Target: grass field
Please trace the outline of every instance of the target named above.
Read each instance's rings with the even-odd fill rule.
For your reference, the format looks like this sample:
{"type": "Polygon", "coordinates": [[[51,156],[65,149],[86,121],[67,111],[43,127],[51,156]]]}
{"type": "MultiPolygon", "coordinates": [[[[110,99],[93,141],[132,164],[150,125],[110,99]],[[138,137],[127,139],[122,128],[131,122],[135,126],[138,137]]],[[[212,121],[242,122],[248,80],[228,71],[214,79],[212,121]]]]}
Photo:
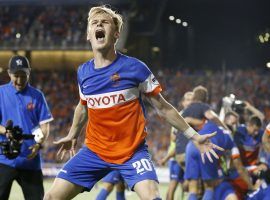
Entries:
{"type": "MultiPolygon", "coordinates": [[[[74,200],[95,200],[95,198],[97,195],[100,189],[101,185],[99,183],[96,188],[95,186],[90,192],[85,192],[81,194],[74,198],[74,200]]],[[[25,199],[23,197],[22,191],[17,182],[14,182],[12,187],[10,197],[9,199],[12,200],[21,200],[25,199]]],[[[168,186],[168,184],[160,184],[159,186],[162,199],[165,199],[166,193],[168,186]]],[[[126,191],[126,199],[129,200],[140,200],[134,192],[126,191]]],[[[45,179],[44,182],[45,191],[47,191],[50,187],[53,181],[53,179],[45,179]]],[[[181,191],[179,187],[178,188],[175,195],[176,198],[174,199],[182,199],[180,198],[181,194],[181,191]]],[[[115,200],[115,191],[113,191],[108,198],[108,200],[115,200]]]]}

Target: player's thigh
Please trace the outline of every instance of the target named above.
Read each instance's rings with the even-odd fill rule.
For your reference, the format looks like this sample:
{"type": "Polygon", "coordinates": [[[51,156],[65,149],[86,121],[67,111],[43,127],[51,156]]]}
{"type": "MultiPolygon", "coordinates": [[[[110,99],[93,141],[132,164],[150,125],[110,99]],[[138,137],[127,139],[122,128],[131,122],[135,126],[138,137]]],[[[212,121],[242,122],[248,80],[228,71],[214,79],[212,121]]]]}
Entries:
{"type": "Polygon", "coordinates": [[[167,188],[171,191],[175,191],[179,182],[176,180],[171,180],[169,184],[169,188],[167,188]]]}
{"type": "Polygon", "coordinates": [[[131,190],[133,190],[135,185],[139,182],[146,180],[151,180],[157,182],[158,182],[157,175],[148,151],[146,146],[141,146],[128,161],[120,165],[114,166],[119,170],[121,175],[131,190]]]}
{"type": "Polygon", "coordinates": [[[225,181],[224,181],[220,183],[215,187],[214,193],[214,197],[215,199],[224,200],[232,200],[236,199],[236,200],[238,199],[232,186],[229,182],[225,181]]]}
{"type": "Polygon", "coordinates": [[[84,187],[72,183],[66,180],[59,178],[55,178],[55,179],[51,187],[47,193],[45,195],[44,200],[68,200],[74,198],[77,194],[81,193],[84,189],[84,187]]]}
{"type": "Polygon", "coordinates": [[[136,192],[140,199],[145,200],[152,200],[156,198],[160,197],[159,191],[158,188],[158,183],[156,181],[152,180],[145,180],[138,182],[134,187],[134,191],[136,192]]]}
{"type": "Polygon", "coordinates": [[[184,178],[187,180],[196,180],[200,178],[201,177],[200,160],[200,154],[198,150],[196,148],[192,142],[189,142],[186,148],[186,154],[185,159],[186,169],[184,174],[184,178]]]}
{"type": "Polygon", "coordinates": [[[18,170],[19,174],[17,179],[16,179],[19,184],[22,188],[22,189],[25,199],[30,200],[39,200],[43,199],[44,194],[43,179],[42,171],[40,170],[18,170]]]}
{"type": "Polygon", "coordinates": [[[82,147],[79,152],[67,162],[59,172],[59,173],[56,178],[60,178],[66,180],[71,183],[84,187],[86,191],[87,190],[90,191],[97,181],[101,179],[109,173],[111,169],[109,169],[108,163],[106,163],[96,155],[96,154],[86,147],[82,147]]]}
{"type": "Polygon", "coordinates": [[[224,199],[227,200],[238,200],[238,198],[236,194],[230,193],[232,194],[230,194],[224,199]]]}

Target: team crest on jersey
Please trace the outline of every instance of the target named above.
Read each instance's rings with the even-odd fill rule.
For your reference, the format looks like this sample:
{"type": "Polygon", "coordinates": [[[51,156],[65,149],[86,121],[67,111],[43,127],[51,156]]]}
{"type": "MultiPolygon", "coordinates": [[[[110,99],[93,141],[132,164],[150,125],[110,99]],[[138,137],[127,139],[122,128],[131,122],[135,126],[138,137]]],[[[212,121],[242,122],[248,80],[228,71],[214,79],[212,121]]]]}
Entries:
{"type": "Polygon", "coordinates": [[[31,102],[27,104],[27,110],[33,110],[35,106],[35,105],[31,102]]]}
{"type": "Polygon", "coordinates": [[[117,73],[115,73],[109,78],[112,80],[113,84],[114,87],[119,85],[120,77],[121,76],[117,73]]]}

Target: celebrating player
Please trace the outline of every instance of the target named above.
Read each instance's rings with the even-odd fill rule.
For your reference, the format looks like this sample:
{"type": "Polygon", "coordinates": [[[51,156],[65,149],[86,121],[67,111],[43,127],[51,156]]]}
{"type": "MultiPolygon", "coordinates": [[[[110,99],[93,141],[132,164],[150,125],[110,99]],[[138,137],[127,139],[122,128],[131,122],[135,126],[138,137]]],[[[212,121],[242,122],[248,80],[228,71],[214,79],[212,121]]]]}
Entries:
{"type": "Polygon", "coordinates": [[[91,44],[94,56],[93,59],[81,65],[78,70],[78,82],[80,94],[80,101],[75,110],[73,122],[71,129],[68,135],[56,143],[61,145],[60,153],[64,153],[68,151],[73,155],[74,149],[73,142],[80,132],[88,117],[85,140],[85,145],[72,159],[68,161],[60,171],[51,188],[45,196],[45,199],[71,199],[84,190],[91,190],[95,183],[111,171],[115,169],[119,171],[121,175],[130,188],[136,192],[140,199],[160,199],[157,176],[145,143],[146,132],[145,111],[142,101],[141,96],[145,95],[162,116],[172,125],[184,133],[184,135],[193,141],[202,154],[206,154],[210,159],[210,152],[215,156],[214,148],[220,148],[208,140],[216,133],[200,135],[189,126],[179,114],[176,109],[165,100],[160,93],[162,90],[159,83],[146,65],[139,60],[116,52],[115,45],[120,35],[120,31],[122,26],[122,18],[119,14],[104,6],[90,8],[88,20],[87,37],[91,44]]]}

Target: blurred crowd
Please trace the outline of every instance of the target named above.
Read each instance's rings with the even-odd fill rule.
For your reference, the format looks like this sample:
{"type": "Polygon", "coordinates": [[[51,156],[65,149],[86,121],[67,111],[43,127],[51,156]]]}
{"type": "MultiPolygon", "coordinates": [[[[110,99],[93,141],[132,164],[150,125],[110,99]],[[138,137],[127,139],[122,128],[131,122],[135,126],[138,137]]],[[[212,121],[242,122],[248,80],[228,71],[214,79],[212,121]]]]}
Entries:
{"type": "MultiPolygon", "coordinates": [[[[270,121],[270,78],[269,80],[270,71],[250,70],[236,70],[224,72],[218,71],[210,71],[196,70],[195,72],[188,70],[174,70],[167,68],[163,70],[154,71],[154,73],[161,84],[163,89],[162,93],[171,104],[180,109],[179,103],[184,93],[191,90],[198,85],[203,85],[209,90],[209,102],[215,112],[219,112],[222,98],[232,93],[239,99],[248,102],[261,111],[265,116],[264,124],[270,121]]],[[[45,162],[62,162],[56,156],[58,147],[53,144],[53,141],[65,136],[68,132],[72,122],[74,110],[79,100],[76,76],[76,71],[33,71],[30,81],[32,85],[42,90],[45,95],[55,120],[51,124],[51,132],[46,145],[43,150],[43,158],[45,162]]],[[[153,160],[156,161],[163,157],[167,152],[167,148],[170,142],[169,137],[171,126],[163,120],[150,105],[146,101],[146,106],[148,107],[147,120],[148,135],[147,142],[150,150],[153,156],[153,160]]],[[[8,76],[4,73],[0,73],[0,85],[9,81],[8,76]]],[[[81,142],[78,143],[77,148],[80,148],[83,143],[83,138],[84,134],[82,132],[81,137],[81,142]]]]}
{"type": "Polygon", "coordinates": [[[0,39],[2,47],[18,46],[22,45],[25,47],[29,47],[33,46],[37,48],[40,47],[73,47],[80,46],[80,48],[89,46],[86,42],[86,34],[85,36],[87,13],[88,7],[80,7],[79,10],[76,6],[71,7],[43,6],[4,6],[0,8],[0,39]]]}

